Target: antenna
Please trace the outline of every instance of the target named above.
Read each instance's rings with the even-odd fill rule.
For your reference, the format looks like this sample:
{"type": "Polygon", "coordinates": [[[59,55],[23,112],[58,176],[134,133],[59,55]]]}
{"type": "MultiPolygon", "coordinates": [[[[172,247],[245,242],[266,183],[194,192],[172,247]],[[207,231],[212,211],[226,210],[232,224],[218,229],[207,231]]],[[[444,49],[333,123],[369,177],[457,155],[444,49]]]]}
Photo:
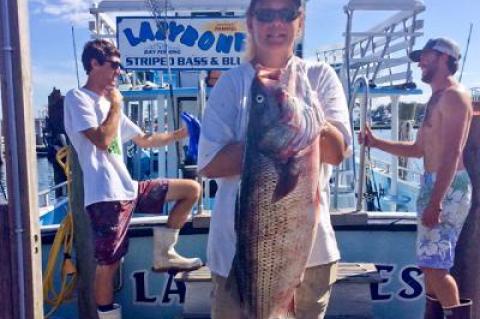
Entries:
{"type": "Polygon", "coordinates": [[[79,73],[78,64],[77,54],[76,45],[76,41],[75,37],[74,26],[72,25],[71,27],[72,35],[73,49],[74,59],[76,71],[77,85],[79,89],[80,87],[79,73]]]}
{"type": "Polygon", "coordinates": [[[469,33],[467,41],[467,43],[464,56],[463,57],[462,66],[461,71],[459,77],[459,82],[462,82],[462,78],[465,65],[468,52],[471,38],[473,27],[473,23],[470,23],[469,33]]]}

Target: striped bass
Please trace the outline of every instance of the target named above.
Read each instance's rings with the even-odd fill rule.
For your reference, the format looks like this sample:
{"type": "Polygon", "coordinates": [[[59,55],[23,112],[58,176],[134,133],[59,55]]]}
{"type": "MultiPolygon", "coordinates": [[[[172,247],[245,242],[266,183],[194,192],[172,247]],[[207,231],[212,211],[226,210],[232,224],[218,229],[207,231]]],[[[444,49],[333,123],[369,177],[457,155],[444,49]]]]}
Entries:
{"type": "Polygon", "coordinates": [[[237,203],[235,225],[237,237],[237,249],[229,279],[235,278],[245,319],[258,319],[285,318],[291,310],[295,288],[301,283],[316,232],[319,202],[319,169],[320,161],[319,134],[324,115],[319,113],[318,108],[308,106],[282,91],[266,88],[257,76],[251,86],[251,106],[249,112],[243,172],[241,178],[240,195],[237,203]]]}

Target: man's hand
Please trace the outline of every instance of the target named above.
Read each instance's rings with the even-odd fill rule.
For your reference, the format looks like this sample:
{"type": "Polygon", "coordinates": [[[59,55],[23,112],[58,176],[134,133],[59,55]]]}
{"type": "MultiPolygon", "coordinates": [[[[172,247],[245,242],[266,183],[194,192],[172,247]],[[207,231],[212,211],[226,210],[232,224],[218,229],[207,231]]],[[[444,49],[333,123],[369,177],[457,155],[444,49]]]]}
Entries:
{"type": "Polygon", "coordinates": [[[439,224],[440,222],[440,214],[442,210],[442,209],[440,204],[435,204],[429,203],[422,215],[422,223],[425,227],[432,228],[439,224]]]}
{"type": "Polygon", "coordinates": [[[84,131],[85,136],[97,147],[104,151],[108,149],[108,148],[117,135],[121,114],[121,110],[123,98],[119,90],[114,87],[107,87],[104,94],[105,98],[109,100],[111,104],[107,117],[101,125],[97,127],[90,128],[84,131]]]}
{"type": "Polygon", "coordinates": [[[110,88],[108,88],[105,96],[110,102],[112,106],[117,107],[122,105],[123,97],[118,89],[114,87],[110,88]]]}
{"type": "Polygon", "coordinates": [[[364,144],[365,142],[365,146],[370,147],[376,147],[378,139],[374,136],[369,126],[367,124],[365,127],[365,136],[363,136],[361,132],[358,135],[358,141],[360,144],[364,144]]]}
{"type": "Polygon", "coordinates": [[[189,136],[188,131],[186,127],[183,127],[179,129],[172,132],[172,134],[174,141],[178,141],[184,139],[189,136]]]}

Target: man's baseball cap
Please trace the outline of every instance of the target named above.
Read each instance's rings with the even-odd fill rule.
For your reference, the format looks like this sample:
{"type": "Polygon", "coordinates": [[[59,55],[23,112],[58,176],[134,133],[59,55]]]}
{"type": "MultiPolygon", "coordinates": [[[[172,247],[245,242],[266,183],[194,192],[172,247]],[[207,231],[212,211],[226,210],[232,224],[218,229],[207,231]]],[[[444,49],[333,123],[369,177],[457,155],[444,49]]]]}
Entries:
{"type": "Polygon", "coordinates": [[[459,47],[455,42],[451,40],[446,38],[440,37],[441,38],[436,38],[428,40],[428,41],[425,45],[422,50],[417,50],[413,51],[409,54],[409,58],[414,62],[420,62],[420,57],[423,52],[427,50],[434,50],[438,52],[443,53],[452,57],[456,60],[459,60],[461,56],[459,47]]]}

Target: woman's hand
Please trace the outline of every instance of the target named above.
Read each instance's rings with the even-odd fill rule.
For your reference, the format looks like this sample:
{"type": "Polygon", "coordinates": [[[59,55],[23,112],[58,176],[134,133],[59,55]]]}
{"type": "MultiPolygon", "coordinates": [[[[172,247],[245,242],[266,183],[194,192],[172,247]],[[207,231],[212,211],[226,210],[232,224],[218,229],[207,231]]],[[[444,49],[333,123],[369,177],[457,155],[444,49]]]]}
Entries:
{"type": "Polygon", "coordinates": [[[258,63],[255,67],[255,68],[257,72],[257,76],[260,81],[266,88],[270,89],[274,89],[279,87],[280,83],[280,78],[283,72],[283,70],[282,69],[272,68],[265,67],[259,64],[258,63]]]}

